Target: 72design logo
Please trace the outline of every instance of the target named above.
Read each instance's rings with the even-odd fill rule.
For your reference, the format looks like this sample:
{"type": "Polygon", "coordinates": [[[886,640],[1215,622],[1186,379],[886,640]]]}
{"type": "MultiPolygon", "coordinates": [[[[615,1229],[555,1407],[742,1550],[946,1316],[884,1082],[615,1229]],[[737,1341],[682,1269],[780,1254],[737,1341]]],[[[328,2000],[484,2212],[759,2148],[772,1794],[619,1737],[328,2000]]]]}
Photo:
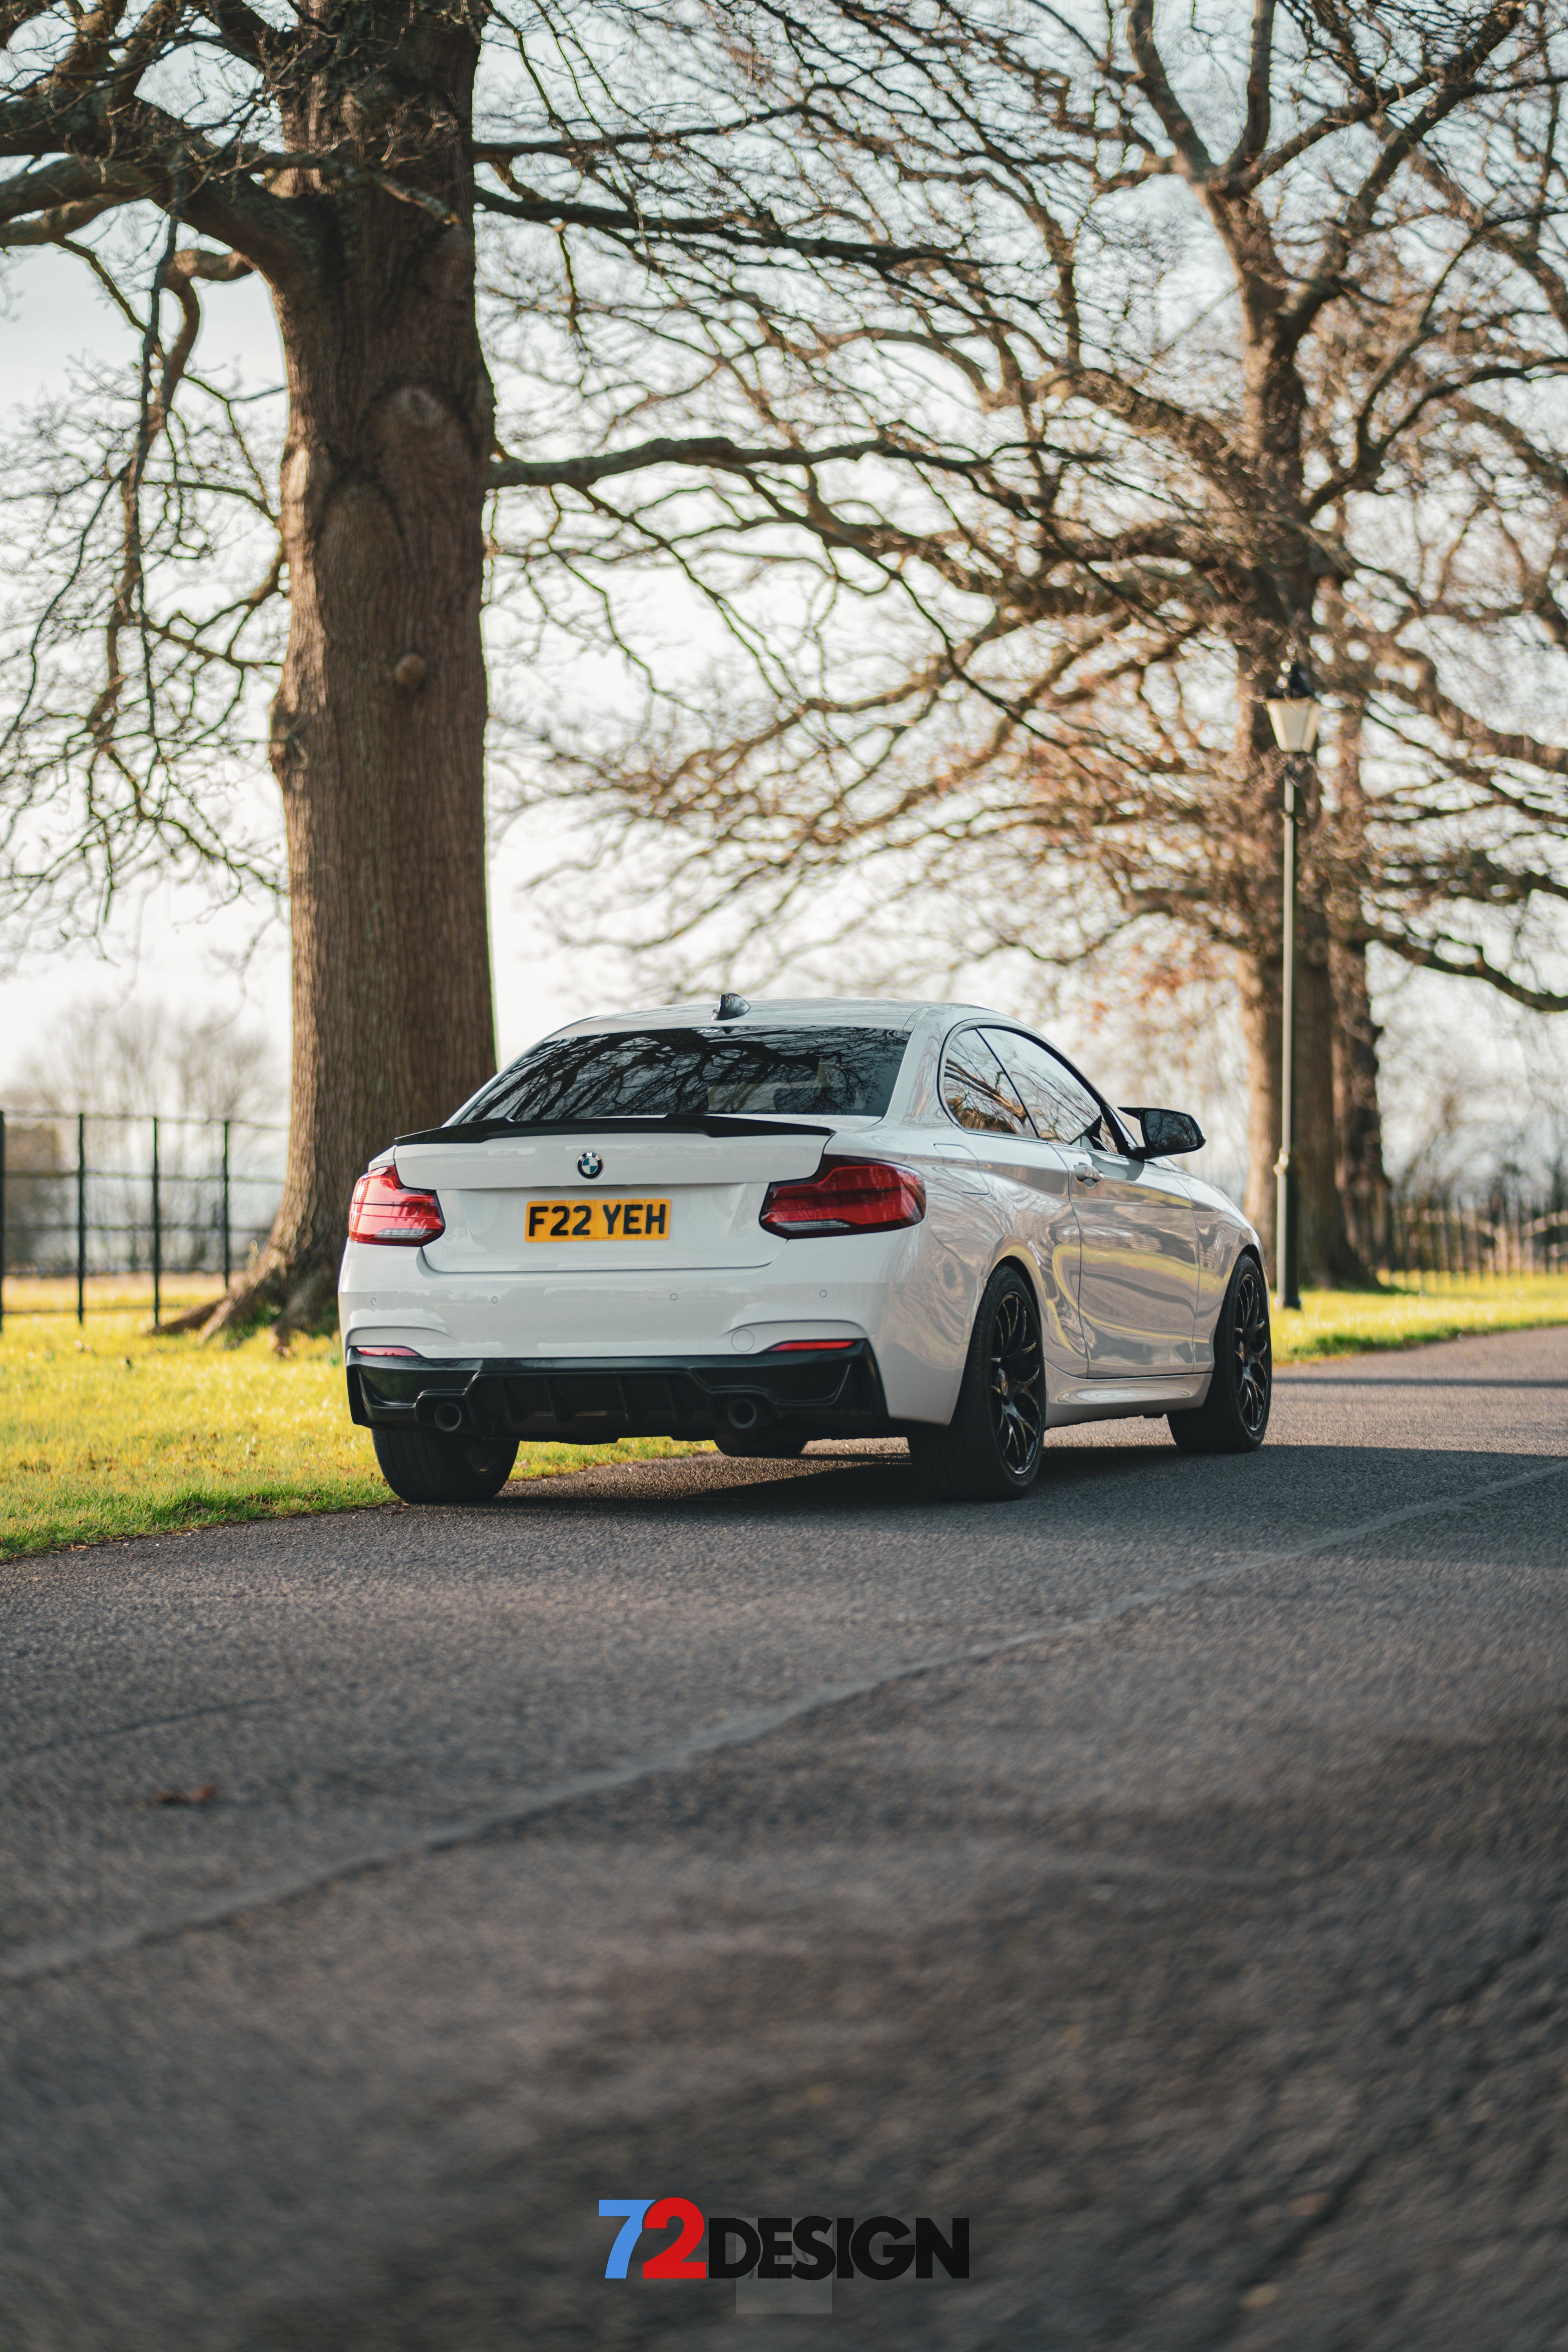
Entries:
{"type": "Polygon", "coordinates": [[[885,2283],[912,2269],[917,2279],[931,2279],[936,2263],[951,2277],[967,2279],[970,2274],[969,2217],[952,2217],[945,2234],[930,2216],[917,2216],[912,2224],[882,2213],[857,2222],[853,2216],[761,2217],[754,2221],[723,2214],[707,2217],[693,2201],[675,2195],[654,2200],[600,2200],[599,2216],[622,2221],[604,2272],[606,2280],[626,2280],[639,2239],[646,2232],[669,2231],[669,2243],[641,2260],[642,2279],[736,2280],[754,2273],[760,2279],[845,2280],[858,2275],[885,2283]],[[706,2235],[706,2252],[698,2253],[706,2235]]]}

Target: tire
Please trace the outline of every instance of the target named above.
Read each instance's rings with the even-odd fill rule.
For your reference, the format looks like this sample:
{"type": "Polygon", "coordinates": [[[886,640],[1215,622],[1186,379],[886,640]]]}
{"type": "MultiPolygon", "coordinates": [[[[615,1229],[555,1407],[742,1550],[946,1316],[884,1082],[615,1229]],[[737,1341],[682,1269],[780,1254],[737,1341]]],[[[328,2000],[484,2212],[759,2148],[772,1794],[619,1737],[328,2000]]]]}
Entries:
{"type": "Polygon", "coordinates": [[[1033,1289],[1016,1266],[1005,1264],[994,1274],[982,1298],[972,1334],[955,1413],[946,1429],[928,1429],[910,1433],[909,1444],[917,1473],[926,1491],[944,1499],[1007,1500],[1022,1498],[1036,1482],[1042,1456],[1046,1401],[1040,1315],[1033,1289]]]}
{"type": "Polygon", "coordinates": [[[510,1476],[518,1449],[517,1440],[483,1441],[424,1430],[391,1430],[376,1428],[371,1433],[379,1465],[387,1483],[403,1500],[416,1504],[458,1504],[483,1502],[494,1498],[510,1476]]]}
{"type": "Polygon", "coordinates": [[[810,1439],[805,1431],[795,1432],[784,1425],[770,1435],[756,1436],[725,1431],[715,1434],[713,1442],[718,1451],[726,1457],[742,1459],[794,1459],[801,1455],[810,1439]]]}
{"type": "Polygon", "coordinates": [[[1215,1323],[1214,1338],[1215,1368],[1206,1400],[1201,1407],[1168,1415],[1172,1435],[1179,1449],[1193,1454],[1247,1454],[1260,1446],[1267,1430],[1271,1401],[1271,1347],[1268,1286],[1256,1258],[1244,1254],[1234,1269],[1215,1323]]]}

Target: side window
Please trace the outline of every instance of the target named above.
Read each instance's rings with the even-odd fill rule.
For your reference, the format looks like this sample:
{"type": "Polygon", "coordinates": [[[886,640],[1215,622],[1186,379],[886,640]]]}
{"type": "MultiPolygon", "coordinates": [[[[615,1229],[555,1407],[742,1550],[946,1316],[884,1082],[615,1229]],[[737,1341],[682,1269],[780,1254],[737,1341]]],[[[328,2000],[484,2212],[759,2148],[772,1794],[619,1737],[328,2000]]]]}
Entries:
{"type": "Polygon", "coordinates": [[[1107,1126],[1100,1103],[1078,1077],[1047,1046],[1014,1032],[988,1031],[986,1035],[1012,1079],[1037,1133],[1046,1139],[1065,1143],[1087,1139],[1104,1150],[1121,1150],[1107,1126]]]}
{"type": "Polygon", "coordinates": [[[942,1094],[945,1108],[961,1127],[1012,1135],[1027,1134],[1028,1122],[1014,1087],[977,1030],[963,1032],[949,1046],[942,1064],[942,1094]]]}

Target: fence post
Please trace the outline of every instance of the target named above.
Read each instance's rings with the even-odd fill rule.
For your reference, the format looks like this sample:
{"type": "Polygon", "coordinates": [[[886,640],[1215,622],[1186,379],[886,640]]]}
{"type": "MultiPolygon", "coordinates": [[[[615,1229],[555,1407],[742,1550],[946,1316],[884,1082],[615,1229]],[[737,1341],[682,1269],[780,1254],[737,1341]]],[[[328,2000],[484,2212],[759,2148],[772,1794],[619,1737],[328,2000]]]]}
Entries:
{"type": "Polygon", "coordinates": [[[230,1200],[230,1136],[231,1121],[226,1118],[223,1121],[222,1137],[222,1219],[223,1230],[222,1260],[224,1286],[226,1293],[231,1278],[230,1200]]]}
{"type": "Polygon", "coordinates": [[[79,1328],[84,1325],[86,1253],[86,1191],[85,1113],[78,1113],[77,1215],[77,1318],[79,1328]]]}
{"type": "Polygon", "coordinates": [[[157,1328],[161,1320],[162,1238],[161,1223],[159,1122],[155,1115],[152,1120],[152,1182],[153,1328],[157,1328]]]}

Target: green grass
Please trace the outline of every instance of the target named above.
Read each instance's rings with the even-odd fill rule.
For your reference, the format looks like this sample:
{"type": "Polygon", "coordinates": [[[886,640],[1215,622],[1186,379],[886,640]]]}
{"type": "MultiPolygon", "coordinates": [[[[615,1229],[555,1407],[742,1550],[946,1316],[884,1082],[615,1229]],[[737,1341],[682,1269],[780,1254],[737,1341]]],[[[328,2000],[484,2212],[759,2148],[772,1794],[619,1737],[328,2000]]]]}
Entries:
{"type": "MultiPolygon", "coordinates": [[[[337,1342],[300,1339],[286,1358],[274,1354],[263,1332],[233,1348],[145,1338],[146,1306],[91,1313],[81,1333],[68,1315],[16,1312],[11,1282],[0,1346],[0,1558],[100,1540],[314,1510],[385,1505],[389,1494],[377,1471],[368,1433],[349,1422],[337,1342]]],[[[1409,1345],[1468,1333],[1568,1323],[1568,1276],[1373,1293],[1310,1293],[1299,1313],[1275,1312],[1276,1353],[1282,1363],[1409,1345]]],[[[596,1462],[668,1456],[699,1449],[656,1438],[599,1449],[534,1444],[520,1450],[516,1476],[550,1475],[596,1462]]]]}
{"type": "Polygon", "coordinates": [[[1427,1277],[1427,1289],[1387,1288],[1375,1293],[1309,1291],[1300,1310],[1273,1309],[1274,1350],[1277,1361],[1287,1362],[1401,1348],[1466,1335],[1568,1324],[1568,1274],[1484,1281],[1427,1277]]]}
{"type": "MultiPolygon", "coordinates": [[[[144,1336],[146,1311],[90,1314],[80,1332],[71,1318],[15,1313],[10,1281],[0,1346],[0,1559],[60,1547],[238,1520],[389,1503],[367,1433],[349,1420],[340,1351],[335,1339],[298,1339],[286,1358],[273,1353],[263,1332],[233,1348],[144,1336]]],[[[693,1446],[651,1438],[601,1448],[526,1444],[520,1451],[515,1477],[550,1475],[598,1461],[659,1457],[696,1451],[693,1446]]]]}

